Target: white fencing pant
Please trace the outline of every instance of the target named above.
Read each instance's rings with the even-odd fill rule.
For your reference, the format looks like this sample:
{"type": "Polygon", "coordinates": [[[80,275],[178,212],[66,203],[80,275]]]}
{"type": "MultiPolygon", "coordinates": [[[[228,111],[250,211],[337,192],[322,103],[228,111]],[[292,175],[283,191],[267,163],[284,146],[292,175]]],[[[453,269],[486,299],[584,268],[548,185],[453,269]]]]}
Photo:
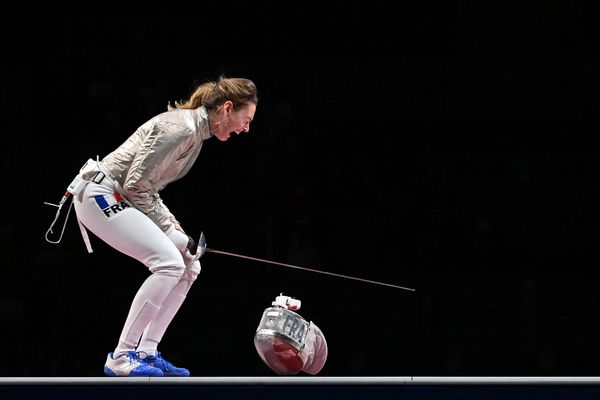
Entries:
{"type": "Polygon", "coordinates": [[[115,352],[115,356],[136,349],[142,335],[146,330],[145,339],[155,342],[154,349],[179,308],[199,270],[199,263],[196,269],[187,271],[181,253],[162,230],[150,219],[123,199],[106,180],[100,184],[90,182],[82,193],[78,194],[73,200],[78,219],[95,235],[117,250],[143,263],[152,273],[141,286],[133,300],[115,352]]]}

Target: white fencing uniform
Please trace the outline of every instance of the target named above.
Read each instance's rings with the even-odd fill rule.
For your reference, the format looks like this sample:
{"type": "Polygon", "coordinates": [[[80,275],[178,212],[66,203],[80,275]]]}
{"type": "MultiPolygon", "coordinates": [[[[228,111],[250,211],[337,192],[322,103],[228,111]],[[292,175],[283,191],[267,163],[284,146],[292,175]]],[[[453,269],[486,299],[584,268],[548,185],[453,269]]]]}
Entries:
{"type": "Polygon", "coordinates": [[[158,192],[171,182],[186,174],[199,154],[203,141],[211,136],[208,115],[204,107],[193,110],[178,109],[158,115],[143,125],[118,148],[98,163],[91,160],[80,173],[84,182],[72,196],[78,219],[86,228],[115,249],[143,263],[152,273],[141,286],[134,298],[115,352],[115,357],[136,350],[154,354],[165,331],[184,300],[190,287],[200,271],[200,262],[187,250],[188,236],[175,228],[176,219],[160,198],[158,192]]]}

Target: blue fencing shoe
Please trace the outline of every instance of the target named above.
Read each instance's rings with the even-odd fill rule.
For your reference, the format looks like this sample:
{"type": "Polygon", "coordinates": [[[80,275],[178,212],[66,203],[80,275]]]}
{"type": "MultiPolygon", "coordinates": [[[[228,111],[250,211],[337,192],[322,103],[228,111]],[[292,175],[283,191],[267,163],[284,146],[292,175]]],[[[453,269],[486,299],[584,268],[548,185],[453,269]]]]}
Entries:
{"type": "Polygon", "coordinates": [[[113,352],[109,353],[104,367],[104,371],[107,376],[125,376],[134,377],[138,376],[145,377],[155,377],[164,376],[162,370],[141,361],[138,352],[133,352],[133,351],[116,358],[113,358],[113,352]]]}
{"type": "Polygon", "coordinates": [[[147,356],[144,358],[140,358],[141,362],[156,369],[160,369],[165,376],[170,377],[186,377],[190,375],[189,369],[184,368],[180,368],[176,367],[171,363],[163,358],[162,357],[160,351],[154,356],[147,356]]]}

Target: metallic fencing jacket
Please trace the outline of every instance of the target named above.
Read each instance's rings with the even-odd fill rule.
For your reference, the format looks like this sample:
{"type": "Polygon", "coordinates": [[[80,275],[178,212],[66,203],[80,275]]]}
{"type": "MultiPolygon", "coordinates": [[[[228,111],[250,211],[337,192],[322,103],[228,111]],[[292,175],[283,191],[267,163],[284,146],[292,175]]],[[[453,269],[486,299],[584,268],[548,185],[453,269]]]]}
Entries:
{"type": "Polygon", "coordinates": [[[201,149],[203,141],[211,137],[208,114],[204,106],[193,110],[177,109],[157,115],[141,126],[119,147],[102,159],[101,163],[119,184],[124,196],[138,209],[145,214],[165,232],[172,226],[174,217],[159,197],[159,192],[170,183],[183,177],[189,170],[195,161],[201,149]]]}

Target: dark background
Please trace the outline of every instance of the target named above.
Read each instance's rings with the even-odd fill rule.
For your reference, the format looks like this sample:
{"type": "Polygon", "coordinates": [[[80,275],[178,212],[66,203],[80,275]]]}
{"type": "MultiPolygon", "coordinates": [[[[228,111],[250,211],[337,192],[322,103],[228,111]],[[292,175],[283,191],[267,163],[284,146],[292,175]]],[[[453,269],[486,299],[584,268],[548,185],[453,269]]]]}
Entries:
{"type": "Polygon", "coordinates": [[[92,237],[94,253],[88,255],[72,214],[61,245],[47,244],[43,237],[56,211],[42,202],[57,202],[81,165],[89,158],[102,157],[124,141],[139,125],[166,108],[167,102],[187,98],[196,85],[224,74],[252,78],[258,86],[260,101],[250,133],[236,136],[226,143],[209,140],[188,176],[164,189],[162,197],[190,234],[206,233],[208,247],[416,288],[415,293],[211,254],[202,257],[202,272],[159,349],[176,364],[189,368],[195,376],[274,375],[256,355],[252,339],[264,308],[281,292],[302,300],[301,316],[318,324],[328,340],[330,354],[321,376],[422,375],[599,375],[600,300],[597,243],[600,160],[597,146],[600,60],[597,22],[590,9],[570,3],[484,4],[462,1],[389,8],[377,2],[349,2],[327,5],[311,3],[215,5],[191,9],[178,5],[158,14],[66,17],[6,13],[2,33],[3,58],[0,62],[2,113],[2,195],[0,293],[0,376],[100,376],[106,353],[114,349],[131,300],[147,274],[144,267],[92,237]]]}

